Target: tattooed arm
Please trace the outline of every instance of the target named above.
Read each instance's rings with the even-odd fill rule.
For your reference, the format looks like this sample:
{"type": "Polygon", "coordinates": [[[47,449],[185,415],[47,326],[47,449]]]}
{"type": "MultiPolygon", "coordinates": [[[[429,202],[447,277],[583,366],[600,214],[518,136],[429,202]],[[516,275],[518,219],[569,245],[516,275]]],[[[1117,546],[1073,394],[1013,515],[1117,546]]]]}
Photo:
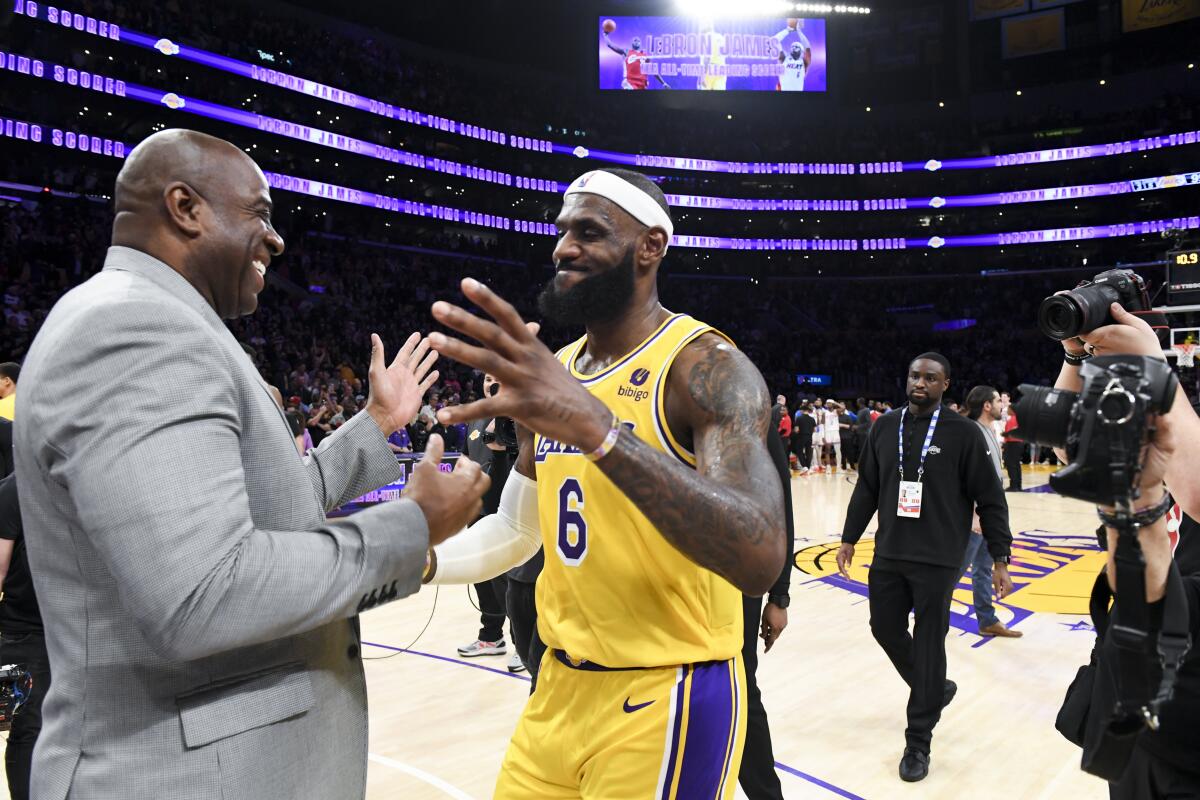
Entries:
{"type": "Polygon", "coordinates": [[[669,542],[692,561],[724,577],[749,596],[763,595],[780,575],[785,555],[785,530],[782,490],[765,441],[771,418],[771,403],[761,375],[745,355],[716,335],[705,334],[680,352],[666,382],[668,421],[673,431],[691,433],[679,438],[692,441],[698,467],[694,470],[623,429],[612,452],[597,462],[602,471],[642,511],[669,542]]]}

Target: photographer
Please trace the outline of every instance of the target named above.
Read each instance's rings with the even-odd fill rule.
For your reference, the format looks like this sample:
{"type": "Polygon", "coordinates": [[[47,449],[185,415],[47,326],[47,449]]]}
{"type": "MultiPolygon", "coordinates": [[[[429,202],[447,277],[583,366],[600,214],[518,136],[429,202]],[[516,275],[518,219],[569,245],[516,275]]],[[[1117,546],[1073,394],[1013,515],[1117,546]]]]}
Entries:
{"type": "Polygon", "coordinates": [[[50,684],[50,670],[41,615],[26,555],[15,475],[11,474],[0,480],[0,626],[0,664],[15,664],[32,675],[32,691],[13,717],[6,748],[5,763],[9,791],[13,800],[24,800],[29,797],[33,753],[42,725],[42,703],[50,684]]]}
{"type": "MultiPolygon", "coordinates": [[[[1161,622],[1169,568],[1173,559],[1182,577],[1193,643],[1200,637],[1200,528],[1195,520],[1200,516],[1200,484],[1195,477],[1200,470],[1200,420],[1179,387],[1168,412],[1155,418],[1139,478],[1140,495],[1133,506],[1135,512],[1154,507],[1164,499],[1164,480],[1176,502],[1176,511],[1138,529],[1137,539],[1145,562],[1145,591],[1152,634],[1161,622]],[[1176,535],[1169,530],[1168,518],[1182,518],[1176,535]]],[[[1145,730],[1138,735],[1133,753],[1119,781],[1109,782],[1111,799],[1200,797],[1200,648],[1192,647],[1179,670],[1172,699],[1160,709],[1158,730],[1145,730]]],[[[1151,325],[1115,302],[1109,307],[1113,323],[1063,341],[1065,360],[1055,388],[1078,392],[1083,386],[1079,370],[1083,362],[1096,355],[1141,355],[1162,359],[1162,347],[1151,325]]],[[[1109,585],[1116,591],[1116,551],[1119,535],[1112,527],[1107,528],[1107,573],[1109,585]]],[[[1102,666],[1114,671],[1116,654],[1112,636],[1106,636],[1098,656],[1102,666]]],[[[1119,618],[1119,603],[1114,603],[1110,617],[1119,618]]],[[[1156,682],[1159,672],[1152,664],[1151,675],[1156,682]]],[[[1101,713],[1101,709],[1092,708],[1091,714],[1101,713]]]]}
{"type": "MultiPolygon", "coordinates": [[[[492,479],[492,486],[484,497],[481,517],[496,513],[503,488],[515,459],[517,444],[513,421],[503,418],[475,420],[468,425],[466,441],[466,456],[481,466],[483,472],[492,479]]],[[[489,581],[474,584],[479,602],[481,626],[477,639],[457,649],[458,655],[464,658],[507,654],[508,650],[502,629],[506,618],[507,576],[501,575],[489,581]]],[[[483,378],[483,396],[494,396],[500,390],[500,384],[491,374],[485,374],[483,378]]],[[[519,672],[525,668],[518,651],[510,657],[508,667],[510,672],[519,672]]]]}

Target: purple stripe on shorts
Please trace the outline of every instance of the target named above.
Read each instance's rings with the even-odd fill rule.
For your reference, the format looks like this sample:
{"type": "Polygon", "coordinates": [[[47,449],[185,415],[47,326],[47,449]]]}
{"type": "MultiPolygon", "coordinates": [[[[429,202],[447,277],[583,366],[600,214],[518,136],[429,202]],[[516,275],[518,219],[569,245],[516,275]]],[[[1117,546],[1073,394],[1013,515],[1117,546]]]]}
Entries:
{"type": "Polygon", "coordinates": [[[730,660],[695,665],[690,698],[687,736],[683,744],[683,757],[677,798],[715,798],[723,782],[726,762],[736,709],[729,669],[734,665],[730,660]]]}
{"type": "Polygon", "coordinates": [[[691,666],[685,664],[682,668],[682,676],[676,688],[675,707],[675,714],[667,770],[660,800],[671,800],[671,787],[674,779],[676,762],[679,750],[682,719],[684,715],[684,705],[685,689],[688,677],[692,670],[691,666]]]}

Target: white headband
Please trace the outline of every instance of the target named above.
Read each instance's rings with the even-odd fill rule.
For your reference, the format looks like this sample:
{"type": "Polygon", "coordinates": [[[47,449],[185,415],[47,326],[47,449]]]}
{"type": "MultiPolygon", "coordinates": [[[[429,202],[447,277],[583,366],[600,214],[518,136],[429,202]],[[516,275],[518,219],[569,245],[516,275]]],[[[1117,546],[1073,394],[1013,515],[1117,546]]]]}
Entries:
{"type": "Polygon", "coordinates": [[[564,197],[579,193],[591,193],[605,198],[613,202],[647,227],[662,227],[666,232],[668,246],[673,232],[673,225],[668,215],[658,203],[648,193],[616,175],[602,170],[597,170],[583,174],[573,181],[564,194],[564,197]]]}

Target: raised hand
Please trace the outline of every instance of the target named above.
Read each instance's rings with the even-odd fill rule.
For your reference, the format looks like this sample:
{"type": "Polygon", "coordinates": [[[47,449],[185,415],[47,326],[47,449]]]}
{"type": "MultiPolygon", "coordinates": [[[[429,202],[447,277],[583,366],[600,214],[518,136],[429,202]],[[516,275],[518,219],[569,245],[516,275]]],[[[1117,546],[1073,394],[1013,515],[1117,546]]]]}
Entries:
{"type": "Polygon", "coordinates": [[[414,332],[405,343],[390,366],[385,366],[384,347],[378,334],[371,334],[372,348],[369,376],[370,391],[365,409],[377,423],[384,435],[388,436],[415,418],[425,392],[435,383],[439,375],[437,370],[431,370],[438,357],[437,350],[430,350],[429,340],[414,332]]]}
{"type": "Polygon", "coordinates": [[[441,435],[430,436],[423,458],[417,464],[403,496],[414,501],[422,510],[428,524],[430,547],[438,544],[461,530],[478,517],[482,509],[482,498],[490,485],[490,478],[483,472],[478,464],[463,456],[458,459],[452,472],[443,472],[438,468],[445,450],[441,435]]]}
{"type": "Polygon", "coordinates": [[[486,320],[448,302],[440,301],[433,304],[432,312],[437,321],[479,342],[482,346],[475,346],[439,333],[430,334],[430,342],[441,354],[495,376],[503,386],[499,394],[465,405],[442,409],[437,412],[439,421],[446,425],[499,416],[511,417],[530,429],[548,438],[590,452],[602,443],[612,424],[612,413],[577,381],[528,327],[513,306],[476,280],[468,278],[461,281],[464,294],[495,321],[486,320]]]}

